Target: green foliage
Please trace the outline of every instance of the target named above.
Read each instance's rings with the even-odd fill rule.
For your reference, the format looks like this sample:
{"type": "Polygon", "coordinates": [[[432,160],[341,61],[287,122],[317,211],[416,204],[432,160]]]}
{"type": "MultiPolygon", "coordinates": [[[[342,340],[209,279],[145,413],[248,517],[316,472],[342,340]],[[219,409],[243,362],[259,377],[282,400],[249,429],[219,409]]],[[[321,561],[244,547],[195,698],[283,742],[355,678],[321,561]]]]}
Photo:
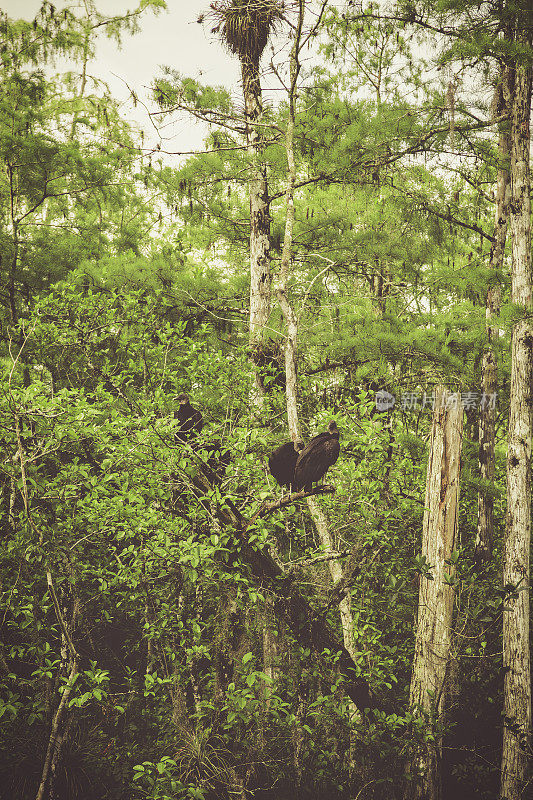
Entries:
{"type": "MultiPolygon", "coordinates": [[[[133,166],[139,155],[129,126],[120,119],[117,105],[106,90],[89,92],[90,81],[68,72],[47,80],[39,61],[63,55],[82,60],[84,72],[94,44],[95,30],[108,25],[89,3],[86,8],[90,19],[77,19],[67,11],[56,16],[51,5],[45,4],[42,17],[32,26],[4,19],[0,33],[4,54],[11,54],[17,42],[24,56],[4,58],[0,65],[3,90],[0,102],[0,159],[3,165],[0,181],[0,240],[2,244],[1,272],[7,291],[3,301],[4,317],[14,321],[40,291],[64,276],[83,260],[100,258],[103,254],[131,251],[137,255],[149,228],[147,196],[141,196],[140,188],[149,184],[145,167],[133,166]]],[[[124,23],[117,17],[107,30],[108,34],[119,36],[124,23]]]]}
{"type": "MultiPolygon", "coordinates": [[[[57,796],[116,800],[233,797],[244,792],[266,798],[367,796],[377,800],[398,795],[406,757],[441,731],[446,736],[448,786],[473,798],[488,797],[494,786],[500,722],[500,623],[504,603],[524,587],[499,587],[498,567],[505,513],[505,425],[509,371],[509,333],[520,312],[510,304],[507,275],[486,274],[494,215],[488,192],[498,165],[495,144],[474,129],[461,139],[450,129],[486,112],[482,102],[457,101],[452,125],[447,81],[420,58],[421,37],[407,24],[329,8],[320,31],[321,55],[306,77],[298,98],[295,143],[297,167],[293,256],[288,292],[298,319],[298,404],[304,437],[310,439],[335,419],[341,432],[341,457],[326,475],[336,493],[320,497],[352,604],[354,665],[380,699],[377,712],[354,716],[334,649],[318,655],[296,642],[284,621],[286,600],[278,582],[253,580],[240,534],[222,521],[227,508],[249,520],[247,542],[285,564],[285,579],[341,637],[339,612],[327,558],[305,505],[300,502],[253,517],[277,492],[265,466],[270,452],[287,439],[283,317],[274,302],[263,357],[265,399],[259,420],[251,411],[247,320],[250,224],[247,188],[253,163],[244,148],[242,115],[228,92],[167,69],[153,86],[162,114],[188,109],[210,121],[206,150],[174,167],[140,157],[137,140],[104,86],[81,86],[77,74],[93,52],[98,29],[117,40],[138,27],[140,11],[163,3],[145,0],[129,15],[108,20],[89,2],[77,18],[46,3],[34,25],[1,19],[0,241],[3,284],[0,508],[2,513],[0,687],[0,797],[35,798],[52,724],[62,697],[68,697],[54,786],[57,796]],[[459,543],[450,560],[448,581],[456,593],[456,701],[447,727],[408,705],[419,579],[433,577],[434,566],[420,555],[431,394],[438,381],[465,393],[477,391],[485,339],[485,296],[493,283],[502,284],[503,304],[495,350],[499,363],[496,476],[490,483],[478,477],[477,406],[466,414],[459,543]],[[478,491],[495,499],[494,559],[481,570],[474,553],[478,491]],[[176,396],[185,390],[204,415],[201,435],[185,442],[177,435],[176,396]],[[51,78],[42,66],[56,56],[69,56],[73,70],[51,78]],[[380,388],[395,395],[395,409],[381,413],[374,402],[380,388]],[[80,659],[74,672],[67,633],[80,659]]],[[[287,104],[267,107],[263,155],[271,196],[271,263],[277,278],[285,220],[287,104]]],[[[463,36],[446,57],[501,54],[500,44],[480,25],[469,43],[463,36]]],[[[451,12],[478,16],[478,7],[464,4],[451,12]]],[[[450,12],[450,2],[430,8],[450,12]]]]}
{"type": "Polygon", "coordinates": [[[193,108],[200,110],[218,111],[228,113],[232,110],[230,93],[225,88],[220,86],[214,87],[202,84],[196,80],[182,75],[175,70],[166,67],[163,71],[163,77],[157,79],[153,88],[154,98],[163,110],[180,104],[184,102],[193,108]]]}

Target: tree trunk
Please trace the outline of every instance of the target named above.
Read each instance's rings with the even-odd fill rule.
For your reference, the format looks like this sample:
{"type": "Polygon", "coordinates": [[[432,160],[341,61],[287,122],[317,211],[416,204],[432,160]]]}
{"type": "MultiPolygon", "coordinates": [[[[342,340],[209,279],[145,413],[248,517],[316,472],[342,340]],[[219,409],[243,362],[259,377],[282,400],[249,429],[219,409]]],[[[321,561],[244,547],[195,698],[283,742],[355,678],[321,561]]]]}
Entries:
{"type": "Polygon", "coordinates": [[[58,681],[65,679],[66,683],[58,706],[53,718],[51,731],[36,800],[40,800],[47,795],[52,800],[57,797],[57,779],[61,762],[61,753],[72,723],[71,711],[67,702],[71,693],[78,674],[81,658],[77,652],[72,639],[73,633],[77,625],[80,605],[76,590],[72,567],[66,558],[66,570],[69,576],[67,587],[62,593],[62,608],[56,592],[51,572],[47,570],[47,583],[61,631],[61,656],[58,671],[58,681]]]}
{"type": "MultiPolygon", "coordinates": [[[[299,53],[304,14],[304,1],[299,0],[299,14],[291,50],[290,65],[289,109],[285,141],[287,162],[286,219],[281,261],[280,281],[277,296],[286,326],[287,337],[284,348],[286,384],[286,396],[288,427],[293,441],[300,439],[297,405],[297,346],[298,324],[297,318],[288,298],[288,281],[292,258],[293,233],[295,216],[294,193],[296,178],[296,166],[294,148],[294,137],[297,95],[297,81],[300,70],[299,53]]],[[[345,590],[339,605],[344,647],[355,662],[355,652],[353,636],[353,619],[349,591],[345,590]]],[[[314,497],[307,497],[307,503],[323,548],[327,552],[333,552],[334,547],[327,519],[314,497]]],[[[343,580],[343,570],[341,562],[336,559],[330,559],[328,565],[333,583],[336,587],[343,580]]],[[[351,720],[358,716],[357,706],[351,701],[349,715],[351,720]]]]}
{"type": "MultiPolygon", "coordinates": [[[[352,610],[350,590],[345,588],[345,576],[342,564],[339,559],[328,559],[328,566],[333,585],[339,592],[339,607],[341,627],[344,646],[354,662],[356,661],[356,649],[354,639],[354,622],[352,610]]],[[[316,501],[314,497],[308,497],[307,503],[315,525],[322,547],[327,554],[336,550],[330,531],[330,527],[326,516],[316,501]]],[[[349,780],[351,786],[355,775],[356,768],[363,769],[363,764],[356,761],[356,742],[354,734],[354,724],[362,719],[360,711],[354,701],[350,700],[348,706],[348,723],[350,727],[349,740],[348,765],[349,780]]]]}
{"type": "MultiPolygon", "coordinates": [[[[479,466],[481,479],[493,484],[495,471],[495,427],[496,405],[491,399],[496,397],[497,387],[497,363],[493,343],[498,334],[493,319],[499,315],[501,300],[501,284],[498,275],[503,266],[508,220],[510,192],[509,158],[510,152],[510,133],[509,126],[506,122],[500,124],[499,139],[499,166],[497,180],[494,237],[490,252],[488,269],[491,282],[487,292],[486,305],[486,324],[487,342],[482,362],[481,379],[482,401],[479,414],[479,466]]],[[[478,495],[478,518],[475,544],[476,558],[478,562],[488,562],[492,551],[493,531],[493,498],[491,492],[481,491],[478,495]]],[[[514,75],[508,66],[503,66],[499,83],[495,91],[494,114],[501,117],[510,107],[511,85],[514,75]]]]}
{"type": "Polygon", "coordinates": [[[73,659],[69,676],[67,683],[61,696],[61,699],[53,719],[51,733],[49,739],[39,787],[36,796],[36,800],[43,800],[47,786],[53,761],[55,761],[56,751],[61,742],[61,729],[68,711],[68,704],[70,697],[79,669],[79,657],[76,655],[73,659]]]}
{"type": "MultiPolygon", "coordinates": [[[[528,592],[531,515],[531,447],[533,416],[532,396],[533,382],[533,327],[526,315],[512,327],[512,355],[507,467],[507,514],[503,558],[503,584],[510,591],[505,600],[503,614],[504,720],[501,774],[501,796],[509,800],[524,799],[526,791],[528,752],[531,735],[531,705],[528,592]]],[[[512,302],[531,314],[532,297],[531,242],[530,115],[532,92],[533,67],[519,64],[516,69],[511,128],[511,187],[510,224],[512,244],[512,302]]],[[[524,11],[526,19],[520,18],[523,34],[517,37],[520,44],[531,45],[531,30],[526,32],[526,21],[533,18],[532,12],[524,11]]]]}
{"type": "Polygon", "coordinates": [[[8,283],[8,301],[9,305],[10,321],[12,325],[16,325],[18,321],[18,315],[16,299],[17,290],[16,287],[16,281],[18,268],[19,248],[19,231],[18,222],[15,218],[14,214],[14,210],[16,202],[13,178],[13,170],[9,164],[8,169],[10,184],[10,200],[13,250],[11,260],[8,283]]]}
{"type": "Polygon", "coordinates": [[[292,260],[293,233],[295,216],[294,193],[296,178],[296,168],[294,148],[294,137],[297,91],[297,81],[300,70],[299,52],[304,10],[304,3],[300,0],[299,14],[290,59],[289,109],[285,139],[287,163],[286,210],[285,228],[281,260],[280,280],[277,296],[286,326],[286,340],[284,348],[286,385],[286,400],[289,431],[294,442],[300,438],[297,407],[297,346],[298,324],[297,318],[288,298],[288,281],[292,260]]]}
{"type": "Polygon", "coordinates": [[[261,363],[260,352],[266,327],[269,319],[271,302],[270,247],[270,219],[268,185],[266,167],[262,160],[263,136],[258,126],[262,116],[262,96],[259,73],[259,59],[243,58],[241,62],[241,69],[245,107],[245,116],[247,149],[252,162],[249,186],[250,214],[250,298],[249,341],[255,368],[252,402],[257,407],[261,408],[264,389],[261,374],[261,363]]]}
{"type": "Polygon", "coordinates": [[[274,604],[273,597],[267,593],[265,600],[263,611],[263,670],[269,681],[264,683],[263,690],[265,701],[265,707],[268,708],[270,704],[270,699],[274,685],[278,678],[279,673],[278,662],[278,630],[274,612],[274,604]]]}
{"type": "Polygon", "coordinates": [[[437,387],[427,471],[422,546],[422,554],[428,562],[432,580],[422,574],[420,581],[418,615],[413,671],[410,690],[410,704],[415,713],[420,712],[427,721],[424,727],[424,740],[420,741],[410,763],[406,796],[409,800],[441,800],[441,776],[440,772],[445,686],[450,659],[454,590],[452,583],[454,568],[450,561],[457,539],[459,484],[463,415],[461,402],[443,387],[437,387]]]}

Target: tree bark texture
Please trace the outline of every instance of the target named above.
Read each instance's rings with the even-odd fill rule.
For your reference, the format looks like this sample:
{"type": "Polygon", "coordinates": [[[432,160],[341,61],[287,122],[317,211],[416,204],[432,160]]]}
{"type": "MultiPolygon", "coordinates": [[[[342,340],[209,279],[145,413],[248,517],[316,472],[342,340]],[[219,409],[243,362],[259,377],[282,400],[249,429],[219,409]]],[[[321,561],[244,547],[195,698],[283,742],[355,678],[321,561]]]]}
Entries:
{"type": "MultiPolygon", "coordinates": [[[[512,335],[512,355],[507,464],[507,514],[503,558],[503,587],[516,589],[506,596],[503,612],[504,722],[501,773],[501,796],[507,800],[523,800],[526,791],[528,756],[531,739],[531,697],[529,629],[529,562],[531,519],[531,448],[533,417],[533,326],[531,322],[532,290],[531,251],[531,233],[530,122],[533,70],[531,66],[517,65],[513,101],[512,116],[510,229],[512,245],[512,275],[511,300],[530,314],[514,324],[512,335]]],[[[526,33],[524,24],[522,43],[531,45],[531,31],[526,33]]],[[[530,10],[523,12],[531,22],[533,14],[530,10]]]]}
{"type": "Polygon", "coordinates": [[[428,562],[432,580],[424,575],[420,577],[419,599],[414,661],[410,692],[410,704],[415,713],[419,710],[427,719],[424,741],[420,743],[410,765],[406,793],[407,800],[441,800],[441,775],[440,771],[445,690],[451,652],[454,591],[452,582],[454,571],[450,558],[457,542],[459,488],[463,411],[460,401],[443,387],[437,387],[428,461],[422,541],[422,554],[428,562]]]}
{"type": "MultiPolygon", "coordinates": [[[[498,148],[499,164],[497,177],[494,240],[490,249],[488,269],[490,281],[486,301],[486,346],[482,361],[481,376],[482,400],[479,417],[479,466],[481,478],[488,483],[493,483],[495,471],[495,429],[496,405],[489,399],[496,396],[498,382],[496,354],[493,343],[499,334],[493,319],[499,315],[501,302],[501,280],[498,275],[503,269],[508,222],[510,191],[509,159],[511,146],[509,122],[500,123],[498,148]]],[[[478,495],[478,518],[475,544],[476,558],[478,562],[487,562],[491,557],[494,525],[493,509],[494,503],[492,493],[481,491],[478,495]]],[[[512,83],[515,74],[508,65],[503,65],[501,77],[495,91],[494,116],[500,116],[510,109],[512,83]]]]}

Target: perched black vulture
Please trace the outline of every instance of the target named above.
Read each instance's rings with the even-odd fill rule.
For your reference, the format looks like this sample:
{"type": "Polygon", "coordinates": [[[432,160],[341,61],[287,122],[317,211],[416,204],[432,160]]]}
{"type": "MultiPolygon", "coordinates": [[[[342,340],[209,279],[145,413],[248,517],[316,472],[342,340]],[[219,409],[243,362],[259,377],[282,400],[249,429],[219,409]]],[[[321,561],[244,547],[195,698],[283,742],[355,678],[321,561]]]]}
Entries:
{"type": "Polygon", "coordinates": [[[297,461],[294,472],[294,483],[297,490],[304,489],[308,491],[312,488],[312,484],[318,482],[326,473],[329,468],[337,461],[340,452],[339,431],[334,420],[328,424],[328,431],[321,433],[312,439],[299,455],[297,461]]]}
{"type": "Polygon", "coordinates": [[[180,423],[179,431],[176,438],[183,440],[194,436],[202,430],[203,424],[203,418],[200,411],[191,406],[188,395],[183,393],[176,397],[179,407],[175,415],[180,423]]]}
{"type": "Polygon", "coordinates": [[[304,448],[304,443],[301,441],[291,442],[282,445],[272,452],[268,460],[269,468],[271,473],[280,486],[285,486],[289,487],[294,484],[294,471],[299,454],[304,448]]]}

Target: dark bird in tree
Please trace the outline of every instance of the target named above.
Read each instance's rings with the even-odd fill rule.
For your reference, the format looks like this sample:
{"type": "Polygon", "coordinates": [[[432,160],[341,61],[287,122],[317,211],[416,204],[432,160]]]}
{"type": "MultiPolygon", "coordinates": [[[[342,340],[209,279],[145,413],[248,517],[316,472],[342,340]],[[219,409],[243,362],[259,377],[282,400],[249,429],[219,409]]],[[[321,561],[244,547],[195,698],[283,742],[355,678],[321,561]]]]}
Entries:
{"type": "Polygon", "coordinates": [[[304,443],[301,441],[291,442],[282,445],[272,452],[268,460],[269,469],[271,473],[280,486],[284,486],[291,487],[294,483],[294,474],[295,468],[299,454],[304,448],[304,443]]]}
{"type": "Polygon", "coordinates": [[[200,411],[190,405],[188,394],[182,393],[176,397],[179,407],[175,415],[180,423],[179,431],[177,435],[177,439],[185,440],[196,435],[202,430],[203,424],[203,417],[200,411]]]}
{"type": "Polygon", "coordinates": [[[303,489],[308,491],[312,488],[312,484],[318,482],[326,473],[329,468],[337,461],[340,452],[339,431],[334,420],[328,424],[328,431],[321,433],[312,439],[299,455],[296,464],[294,472],[294,485],[297,490],[303,489]]]}

